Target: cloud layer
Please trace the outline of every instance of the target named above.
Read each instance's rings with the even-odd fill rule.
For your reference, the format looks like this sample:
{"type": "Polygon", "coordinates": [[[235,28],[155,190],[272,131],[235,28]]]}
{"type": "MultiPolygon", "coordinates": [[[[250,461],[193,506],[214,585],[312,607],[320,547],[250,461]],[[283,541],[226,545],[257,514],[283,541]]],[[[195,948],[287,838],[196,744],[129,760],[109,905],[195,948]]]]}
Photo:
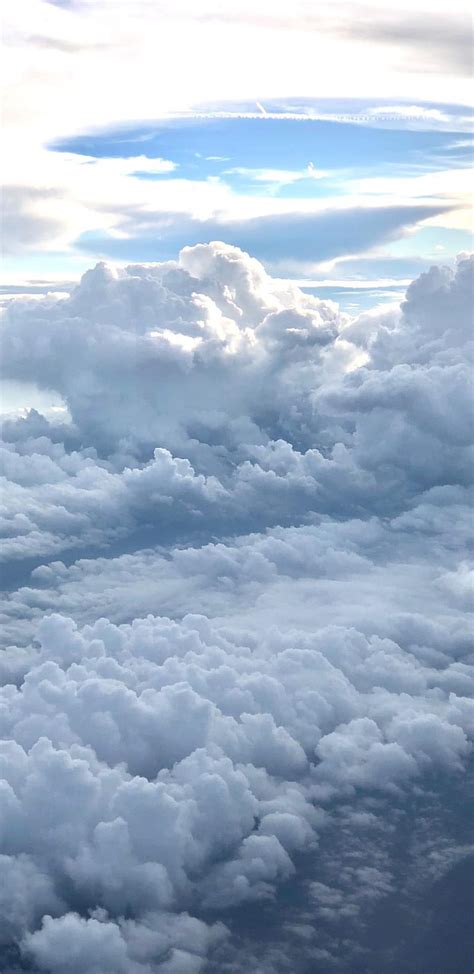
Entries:
{"type": "MultiPolygon", "coordinates": [[[[467,804],[474,723],[468,544],[472,463],[470,324],[470,260],[460,259],[455,269],[433,268],[410,286],[403,305],[350,318],[332,305],[268,276],[260,264],[235,247],[214,243],[183,249],[178,261],[116,269],[102,264],[88,272],[70,296],[12,301],[2,319],[2,368],[7,379],[52,389],[64,399],[67,419],[55,423],[36,412],[5,419],[3,432],[5,579],[10,590],[2,606],[5,638],[1,672],[2,856],[6,895],[0,901],[3,970],[78,974],[164,974],[326,972],[443,970],[448,954],[432,948],[439,889],[466,889],[470,847],[467,804]]],[[[452,972],[464,974],[468,945],[447,933],[452,972]]]]}

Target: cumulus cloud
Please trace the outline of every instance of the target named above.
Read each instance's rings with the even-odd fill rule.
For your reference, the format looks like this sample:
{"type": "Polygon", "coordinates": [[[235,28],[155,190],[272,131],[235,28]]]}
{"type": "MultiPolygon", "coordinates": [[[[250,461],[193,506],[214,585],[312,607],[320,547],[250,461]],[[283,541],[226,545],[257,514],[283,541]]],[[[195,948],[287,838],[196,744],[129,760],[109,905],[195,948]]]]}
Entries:
{"type": "Polygon", "coordinates": [[[130,267],[120,272],[101,264],[86,274],[70,298],[12,303],[6,313],[2,341],[4,374],[54,389],[66,400],[73,422],[68,434],[31,414],[28,419],[5,423],[2,463],[5,476],[12,484],[5,513],[6,555],[20,557],[58,553],[66,548],[113,543],[117,536],[154,534],[157,541],[168,541],[173,531],[183,539],[221,534],[225,520],[227,533],[293,521],[313,511],[391,513],[422,491],[449,483],[468,485],[471,469],[469,325],[469,261],[460,261],[456,274],[446,268],[433,269],[411,287],[400,312],[376,319],[367,314],[351,322],[330,302],[321,301],[291,285],[272,280],[258,263],[236,249],[217,244],[184,249],[177,263],[130,267]],[[362,355],[367,365],[354,368],[362,355]]]}
{"type": "Polygon", "coordinates": [[[54,424],[35,412],[5,419],[2,443],[6,597],[2,606],[5,647],[1,656],[2,866],[9,893],[0,898],[3,969],[76,974],[338,971],[441,969],[447,954],[429,952],[434,933],[423,904],[456,879],[470,861],[465,792],[472,775],[473,693],[468,535],[471,513],[469,261],[430,270],[411,285],[400,308],[348,318],[334,306],[268,276],[259,263],[236,248],[217,243],[184,249],[178,261],[120,269],[98,264],[68,297],[14,301],[2,321],[3,374],[57,391],[65,400],[72,421],[54,424]],[[400,945],[393,945],[386,917],[397,900],[400,945]]]}

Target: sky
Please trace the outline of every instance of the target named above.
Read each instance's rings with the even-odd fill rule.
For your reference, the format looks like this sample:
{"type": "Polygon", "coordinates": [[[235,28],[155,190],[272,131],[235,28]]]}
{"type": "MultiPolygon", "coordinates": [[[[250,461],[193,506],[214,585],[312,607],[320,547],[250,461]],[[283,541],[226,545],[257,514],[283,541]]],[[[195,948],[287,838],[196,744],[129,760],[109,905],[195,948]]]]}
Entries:
{"type": "Polygon", "coordinates": [[[3,16],[2,267],[0,282],[1,466],[0,743],[0,970],[9,974],[472,974],[474,658],[472,650],[473,297],[471,19],[465,2],[307,2],[147,0],[5,0],[3,16]]]}
{"type": "Polygon", "coordinates": [[[29,281],[76,281],[92,260],[145,261],[174,258],[182,245],[219,239],[245,248],[275,274],[321,283],[326,296],[336,296],[354,310],[372,302],[373,291],[386,302],[432,261],[470,249],[469,197],[472,163],[472,97],[469,5],[419,2],[396,5],[338,2],[327,4],[269,2],[161,3],[156,0],[47,2],[43,0],[6,1],[3,18],[5,94],[3,127],[4,245],[3,287],[23,285],[29,281]]]}

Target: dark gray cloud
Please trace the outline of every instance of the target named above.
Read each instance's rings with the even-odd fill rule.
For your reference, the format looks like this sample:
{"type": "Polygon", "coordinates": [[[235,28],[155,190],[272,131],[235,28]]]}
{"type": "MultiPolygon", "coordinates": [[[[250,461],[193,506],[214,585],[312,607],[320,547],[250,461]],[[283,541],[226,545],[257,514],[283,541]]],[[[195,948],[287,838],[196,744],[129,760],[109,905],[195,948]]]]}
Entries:
{"type": "Polygon", "coordinates": [[[16,299],[4,312],[2,342],[4,375],[57,390],[68,404],[72,422],[52,423],[36,412],[6,419],[2,436],[5,575],[23,563],[24,583],[11,589],[1,608],[5,647],[0,658],[2,831],[1,969],[54,974],[265,974],[442,971],[449,955],[452,974],[463,974],[469,949],[466,901],[472,850],[468,813],[474,727],[470,549],[472,450],[470,403],[470,261],[460,260],[454,270],[434,267],[411,285],[401,308],[349,318],[333,306],[269,277],[259,263],[237,249],[218,243],[185,249],[176,263],[91,269],[69,298],[16,299]],[[459,926],[442,921],[443,896],[456,897],[459,926]]]}

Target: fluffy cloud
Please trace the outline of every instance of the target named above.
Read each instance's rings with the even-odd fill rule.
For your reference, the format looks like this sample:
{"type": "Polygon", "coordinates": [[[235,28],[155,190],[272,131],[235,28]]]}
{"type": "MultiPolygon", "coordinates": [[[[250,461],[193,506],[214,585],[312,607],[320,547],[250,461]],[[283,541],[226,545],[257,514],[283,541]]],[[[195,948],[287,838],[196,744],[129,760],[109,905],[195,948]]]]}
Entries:
{"type": "Polygon", "coordinates": [[[421,492],[442,484],[468,484],[472,467],[469,420],[471,383],[468,350],[469,261],[461,261],[455,275],[447,269],[433,269],[410,288],[401,314],[348,321],[332,304],[304,294],[294,286],[273,281],[258,263],[236,249],[217,244],[184,250],[178,263],[133,267],[118,272],[101,264],[86,274],[71,298],[13,303],[7,311],[2,340],[3,368],[8,377],[54,388],[66,400],[74,424],[67,430],[53,428],[32,413],[28,419],[5,423],[2,465],[10,483],[5,514],[6,555],[16,557],[51,555],[67,548],[112,544],[118,536],[151,537],[160,542],[213,535],[252,529],[295,520],[315,510],[331,513],[393,513],[421,492]],[[363,355],[367,360],[364,368],[354,368],[363,355]]]}
{"type": "Polygon", "coordinates": [[[348,319],[333,306],[269,277],[257,262],[233,247],[215,244],[184,249],[178,262],[115,270],[99,264],[69,297],[12,302],[3,319],[3,370],[9,378],[55,389],[66,401],[72,421],[55,425],[36,413],[4,420],[5,575],[11,589],[2,606],[6,649],[1,653],[1,863],[8,893],[0,899],[4,970],[78,974],[331,971],[393,971],[446,963],[429,952],[433,935],[423,904],[467,867],[470,838],[465,809],[474,725],[471,632],[468,618],[471,445],[469,422],[469,261],[461,260],[455,270],[436,267],[412,284],[400,309],[348,319]],[[375,929],[396,897],[400,903],[398,929],[408,945],[415,914],[419,932],[412,959],[375,929]]]}
{"type": "Polygon", "coordinates": [[[332,303],[320,302],[291,285],[275,282],[266,275],[260,264],[233,248],[217,244],[184,250],[178,263],[133,267],[121,272],[102,264],[86,274],[69,300],[40,303],[33,309],[16,301],[9,311],[4,333],[5,367],[9,375],[60,390],[67,400],[74,421],[83,429],[88,445],[155,445],[187,446],[190,439],[198,439],[201,426],[207,445],[224,437],[239,442],[253,433],[238,426],[250,414],[265,409],[263,396],[273,390],[278,402],[279,383],[286,387],[296,366],[319,350],[334,339],[340,319],[332,303]]]}
{"type": "MultiPolygon", "coordinates": [[[[433,770],[447,783],[462,771],[472,730],[472,675],[466,666],[440,653],[435,666],[423,661],[423,648],[406,650],[392,640],[328,626],[317,632],[255,632],[250,646],[200,616],[186,616],[181,623],[153,616],[118,627],[103,619],[79,631],[72,621],[54,614],[42,620],[29,655],[27,675],[4,688],[2,768],[4,779],[3,848],[18,887],[26,870],[30,883],[7,907],[12,928],[27,955],[33,954],[41,969],[62,970],[68,937],[72,938],[67,970],[138,970],[167,970],[165,959],[178,949],[181,923],[189,922],[185,912],[205,909],[208,919],[242,903],[273,896],[275,884],[294,876],[293,855],[313,850],[320,832],[323,840],[337,805],[354,794],[399,796],[433,770]],[[172,908],[174,939],[159,951],[159,933],[172,908]],[[80,903],[101,912],[100,919],[76,916],[80,903]],[[123,919],[132,909],[135,941],[123,919]],[[30,934],[27,927],[45,913],[42,927],[30,934]]],[[[201,934],[202,953],[226,932],[212,927],[201,934]]],[[[201,970],[203,953],[183,963],[183,971],[201,970]]]]}

